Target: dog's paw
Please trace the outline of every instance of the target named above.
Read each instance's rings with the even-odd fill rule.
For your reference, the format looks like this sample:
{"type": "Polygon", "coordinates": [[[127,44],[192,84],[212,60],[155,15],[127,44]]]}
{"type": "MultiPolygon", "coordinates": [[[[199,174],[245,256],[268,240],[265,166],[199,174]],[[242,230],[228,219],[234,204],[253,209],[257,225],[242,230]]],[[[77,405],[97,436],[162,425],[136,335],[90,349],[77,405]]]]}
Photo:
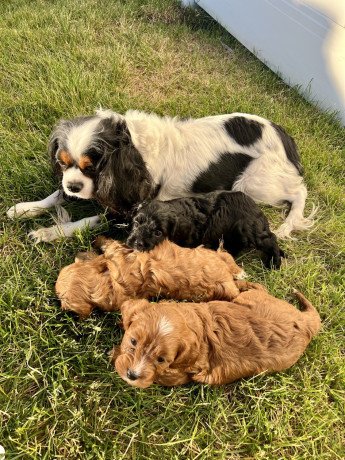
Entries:
{"type": "Polygon", "coordinates": [[[78,252],[75,257],[75,263],[82,263],[86,261],[89,261],[99,256],[98,255],[98,254],[94,252],[90,251],[86,251],[82,252],[78,252]]]}
{"type": "Polygon", "coordinates": [[[37,216],[41,214],[45,211],[43,208],[38,207],[35,203],[29,202],[25,202],[14,205],[9,209],[8,209],[7,213],[6,213],[8,217],[12,219],[17,217],[18,218],[29,218],[37,216]]]}
{"type": "Polygon", "coordinates": [[[240,272],[234,275],[233,276],[235,280],[242,280],[248,277],[248,274],[242,269],[240,272]]]}
{"type": "Polygon", "coordinates": [[[192,381],[205,384],[209,383],[208,380],[208,375],[206,371],[202,371],[196,374],[192,375],[192,381]]]}
{"type": "Polygon", "coordinates": [[[93,243],[93,245],[97,250],[98,248],[101,252],[105,252],[106,248],[113,241],[102,235],[98,235],[100,236],[97,236],[93,243]]]}
{"type": "Polygon", "coordinates": [[[62,237],[65,236],[62,230],[57,226],[54,226],[46,228],[41,228],[35,231],[31,231],[28,236],[35,242],[33,243],[46,242],[50,242],[62,237]]]}
{"type": "Polygon", "coordinates": [[[267,291],[266,287],[258,283],[251,282],[240,280],[234,281],[240,292],[243,292],[251,290],[261,290],[267,292],[267,291]]]}

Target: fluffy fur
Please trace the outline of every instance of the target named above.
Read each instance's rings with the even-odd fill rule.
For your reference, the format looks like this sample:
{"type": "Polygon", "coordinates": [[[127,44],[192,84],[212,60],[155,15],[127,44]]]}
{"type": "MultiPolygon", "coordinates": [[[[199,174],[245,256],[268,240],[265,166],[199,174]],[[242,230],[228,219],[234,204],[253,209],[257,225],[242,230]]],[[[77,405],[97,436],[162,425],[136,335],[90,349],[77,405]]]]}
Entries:
{"type": "Polygon", "coordinates": [[[180,303],[170,302],[150,303],[146,300],[133,300],[124,303],[121,308],[125,332],[120,348],[114,348],[111,358],[121,378],[131,385],[143,389],[154,383],[168,386],[196,382],[211,384],[223,384],[264,372],[272,372],[281,371],[290,367],[299,359],[312,338],[320,329],[320,318],[316,310],[302,294],[295,292],[299,302],[305,311],[301,312],[287,302],[275,298],[262,289],[257,289],[243,292],[231,302],[217,301],[206,303],[180,303]]]}
{"type": "MultiPolygon", "coordinates": [[[[239,113],[184,120],[129,110],[124,116],[109,110],[99,110],[95,115],[60,121],[53,131],[49,145],[49,151],[56,169],[62,173],[62,187],[66,195],[86,199],[95,198],[103,205],[116,212],[126,210],[145,199],[156,197],[163,201],[222,189],[227,190],[242,191],[255,200],[275,206],[288,202],[291,208],[285,222],[278,231],[279,236],[288,237],[292,231],[306,229],[312,225],[311,216],[304,218],[303,213],[307,192],[302,176],[302,169],[296,145],[292,138],[279,126],[259,116],[239,113]]],[[[62,195],[56,192],[42,201],[16,204],[8,212],[8,216],[34,216],[61,201],[62,195]]],[[[59,230],[34,232],[30,235],[37,240],[49,241],[63,234],[69,237],[78,225],[67,227],[61,225],[59,230]]]]}
{"type": "Polygon", "coordinates": [[[100,255],[88,253],[77,256],[75,263],[65,267],[61,271],[56,283],[56,292],[61,301],[61,309],[74,311],[82,317],[87,317],[95,307],[107,311],[118,310],[124,301],[133,298],[148,298],[160,296],[167,298],[196,301],[218,299],[224,299],[231,300],[239,294],[239,286],[247,283],[239,281],[235,282],[234,278],[241,278],[244,274],[243,270],[236,264],[231,255],[223,251],[214,251],[201,247],[194,249],[182,248],[171,242],[166,240],[149,252],[142,253],[129,248],[116,241],[100,238],[98,242],[105,254],[100,255]]]}
{"type": "Polygon", "coordinates": [[[268,220],[252,199],[241,192],[224,192],[212,192],[194,197],[182,198],[163,202],[156,200],[142,204],[133,219],[133,228],[127,240],[129,246],[142,251],[150,250],[164,239],[167,238],[182,246],[195,247],[202,244],[210,248],[217,249],[222,239],[225,249],[235,256],[244,249],[253,247],[263,252],[265,266],[279,268],[281,264],[281,258],[284,254],[278,245],[276,237],[270,230],[268,220]]]}

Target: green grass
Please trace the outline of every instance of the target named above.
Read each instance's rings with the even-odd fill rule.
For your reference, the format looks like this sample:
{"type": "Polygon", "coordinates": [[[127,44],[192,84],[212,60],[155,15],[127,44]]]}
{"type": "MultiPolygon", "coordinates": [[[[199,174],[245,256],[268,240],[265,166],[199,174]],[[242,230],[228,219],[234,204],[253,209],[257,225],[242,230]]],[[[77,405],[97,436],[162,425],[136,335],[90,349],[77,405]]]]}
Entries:
{"type": "MultiPolygon", "coordinates": [[[[170,459],[265,459],[344,459],[344,365],[341,348],[344,344],[344,250],[345,246],[344,173],[345,133],[331,115],[322,114],[299,96],[200,10],[184,12],[176,1],[161,0],[41,1],[12,0],[0,3],[0,217],[1,221],[0,252],[0,423],[0,443],[5,447],[8,459],[170,459]],[[91,113],[99,105],[122,112],[132,107],[165,114],[195,117],[237,111],[256,113],[282,124],[295,138],[300,148],[309,194],[306,211],[311,211],[313,201],[319,205],[318,222],[312,230],[281,244],[289,256],[280,271],[265,271],[253,253],[241,258],[252,279],[266,284],[274,295],[289,299],[292,288],[298,288],[309,297],[322,315],[323,329],[294,367],[283,373],[252,378],[221,387],[191,386],[169,389],[156,386],[145,390],[134,390],[119,378],[108,363],[107,353],[121,338],[117,314],[95,314],[83,323],[60,311],[54,292],[54,283],[61,267],[72,261],[76,252],[89,247],[96,232],[85,231],[72,239],[34,246],[27,237],[28,231],[53,222],[50,214],[34,220],[7,220],[4,211],[15,203],[43,198],[55,189],[46,152],[46,144],[53,125],[58,118],[91,113]],[[229,55],[221,41],[234,50],[229,55]]],[[[274,229],[282,220],[280,210],[265,208],[274,229]]],[[[70,205],[74,218],[87,213],[89,206],[70,205]]]]}

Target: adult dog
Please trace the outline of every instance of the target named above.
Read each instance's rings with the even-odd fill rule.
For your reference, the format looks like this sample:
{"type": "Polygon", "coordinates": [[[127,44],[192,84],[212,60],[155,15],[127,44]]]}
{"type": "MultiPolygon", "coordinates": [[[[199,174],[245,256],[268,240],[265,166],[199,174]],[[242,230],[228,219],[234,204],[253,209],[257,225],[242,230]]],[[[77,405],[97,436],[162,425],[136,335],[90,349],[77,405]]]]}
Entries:
{"type": "MultiPolygon", "coordinates": [[[[66,195],[83,199],[96,199],[104,206],[116,212],[130,209],[136,204],[146,199],[156,198],[163,201],[221,189],[226,190],[242,191],[257,201],[276,206],[288,201],[291,206],[288,216],[276,233],[281,237],[288,237],[292,231],[306,229],[313,224],[312,219],[303,217],[307,191],[302,179],[302,169],[295,142],[281,127],[259,116],[239,113],[184,120],[136,111],[129,111],[124,115],[107,110],[98,110],[95,115],[59,121],[52,134],[49,145],[49,151],[55,166],[62,174],[62,189],[66,195]]],[[[41,201],[21,203],[10,208],[7,213],[9,217],[20,216],[32,217],[40,214],[47,209],[63,202],[63,194],[59,190],[41,201]]],[[[38,241],[50,241],[62,235],[71,236],[75,230],[86,223],[93,227],[98,223],[98,216],[79,221],[31,232],[31,236],[38,241]]]]}

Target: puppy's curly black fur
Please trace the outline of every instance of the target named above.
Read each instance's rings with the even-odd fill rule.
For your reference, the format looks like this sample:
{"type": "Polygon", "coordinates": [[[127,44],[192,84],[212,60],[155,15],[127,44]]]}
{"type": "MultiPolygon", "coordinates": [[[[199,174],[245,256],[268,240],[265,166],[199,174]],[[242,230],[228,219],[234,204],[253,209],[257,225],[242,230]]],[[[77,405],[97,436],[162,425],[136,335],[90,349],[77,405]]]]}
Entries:
{"type": "Polygon", "coordinates": [[[166,238],[182,246],[193,247],[203,244],[207,247],[217,249],[221,239],[225,249],[235,256],[245,249],[254,248],[263,252],[263,262],[266,267],[279,268],[284,254],[278,245],[276,236],[270,230],[267,218],[253,200],[242,192],[217,191],[192,197],[163,201],[154,200],[141,205],[133,219],[133,228],[127,240],[128,245],[141,251],[148,251],[166,238]]]}

